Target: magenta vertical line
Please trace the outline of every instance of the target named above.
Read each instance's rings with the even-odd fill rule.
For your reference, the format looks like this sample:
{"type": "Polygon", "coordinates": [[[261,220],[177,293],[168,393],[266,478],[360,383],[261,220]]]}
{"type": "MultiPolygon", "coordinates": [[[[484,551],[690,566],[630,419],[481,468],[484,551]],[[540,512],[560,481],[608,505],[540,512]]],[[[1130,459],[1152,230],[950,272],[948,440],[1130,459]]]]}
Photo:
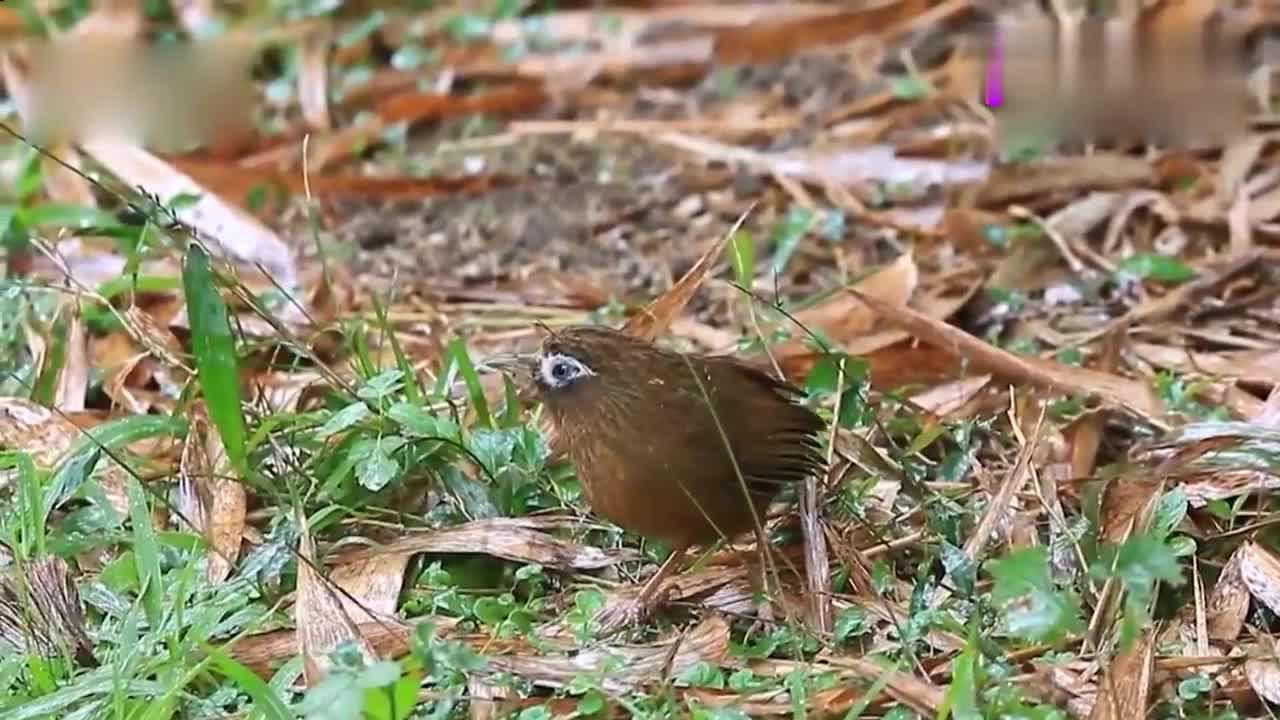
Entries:
{"type": "Polygon", "coordinates": [[[984,104],[990,108],[997,108],[1003,103],[1002,72],[1003,49],[1001,29],[997,26],[993,29],[991,55],[988,65],[984,86],[984,104]]]}

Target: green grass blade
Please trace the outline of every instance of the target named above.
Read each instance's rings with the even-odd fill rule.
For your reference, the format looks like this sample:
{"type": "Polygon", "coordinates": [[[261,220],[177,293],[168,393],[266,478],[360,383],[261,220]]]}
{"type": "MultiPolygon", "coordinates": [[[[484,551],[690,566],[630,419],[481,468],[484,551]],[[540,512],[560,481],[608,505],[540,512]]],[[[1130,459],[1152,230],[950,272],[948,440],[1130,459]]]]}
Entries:
{"type": "Polygon", "coordinates": [[[143,603],[151,628],[159,628],[162,621],[164,611],[163,602],[164,598],[159,548],[144,490],[136,479],[131,479],[128,485],[128,493],[130,516],[133,532],[134,554],[138,579],[143,587],[143,603]]]}
{"type": "Polygon", "coordinates": [[[232,333],[226,305],[220,293],[206,253],[193,243],[188,249],[183,270],[183,281],[198,379],[210,419],[218,430],[230,461],[241,477],[247,476],[247,436],[241,401],[242,397],[234,337],[232,333]]]}
{"type": "Polygon", "coordinates": [[[483,427],[493,429],[494,423],[478,375],[461,338],[456,338],[449,343],[447,355],[456,365],[461,376],[467,388],[470,401],[477,414],[479,422],[483,427]]]}
{"type": "Polygon", "coordinates": [[[254,701],[254,716],[274,720],[292,720],[295,716],[285,704],[278,693],[253,672],[218,649],[210,646],[204,646],[220,672],[235,683],[254,701]]]}

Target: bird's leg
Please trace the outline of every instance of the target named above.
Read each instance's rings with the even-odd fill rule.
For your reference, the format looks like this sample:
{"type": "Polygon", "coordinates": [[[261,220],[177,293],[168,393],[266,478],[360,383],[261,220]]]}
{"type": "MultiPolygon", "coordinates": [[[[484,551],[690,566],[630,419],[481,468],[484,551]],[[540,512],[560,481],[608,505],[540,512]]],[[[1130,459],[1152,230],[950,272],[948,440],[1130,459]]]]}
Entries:
{"type": "MultiPolygon", "coordinates": [[[[757,604],[757,611],[760,618],[765,621],[773,620],[773,606],[769,584],[771,576],[777,579],[777,566],[772,556],[770,544],[762,528],[758,526],[755,530],[759,559],[758,574],[749,570],[749,584],[754,593],[758,593],[763,596],[757,604]]],[[[781,594],[782,588],[777,586],[776,590],[781,594]]]]}
{"type": "Polygon", "coordinates": [[[597,635],[601,637],[612,635],[630,626],[639,622],[657,607],[665,596],[663,582],[684,564],[687,546],[674,547],[668,557],[659,568],[644,584],[636,596],[605,608],[596,616],[597,635]]]}

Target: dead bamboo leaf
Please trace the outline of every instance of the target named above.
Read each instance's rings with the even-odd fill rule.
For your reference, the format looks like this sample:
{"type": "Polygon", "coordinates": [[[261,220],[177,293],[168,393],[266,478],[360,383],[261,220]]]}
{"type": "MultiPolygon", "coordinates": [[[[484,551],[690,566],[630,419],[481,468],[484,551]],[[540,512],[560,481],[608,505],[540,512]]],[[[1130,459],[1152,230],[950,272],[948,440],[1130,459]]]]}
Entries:
{"type": "Polygon", "coordinates": [[[608,667],[612,669],[602,675],[602,689],[611,693],[623,693],[680,673],[699,663],[719,664],[729,653],[729,623],[718,615],[706,619],[690,630],[671,639],[645,646],[610,646],[580,650],[571,654],[543,655],[497,655],[488,657],[490,667],[501,672],[511,673],[538,686],[563,689],[583,674],[598,673],[608,667]]]}
{"type": "Polygon", "coordinates": [[[240,552],[242,536],[246,525],[247,497],[245,489],[234,477],[220,436],[209,421],[202,404],[191,410],[188,433],[182,452],[177,506],[186,520],[193,524],[192,530],[206,539],[210,547],[206,560],[205,573],[211,584],[221,583],[229,577],[240,552]]]}
{"type": "Polygon", "coordinates": [[[978,368],[1014,382],[1031,384],[1066,392],[1101,398],[1130,410],[1151,423],[1160,426],[1164,408],[1152,389],[1143,383],[1119,376],[1032,357],[1024,357],[993,346],[961,330],[906,306],[896,305],[850,290],[885,319],[911,333],[921,340],[956,356],[963,357],[978,368]]]}
{"type": "Polygon", "coordinates": [[[881,665],[869,659],[849,657],[832,657],[827,660],[832,665],[849,671],[864,682],[871,683],[878,681],[883,676],[888,676],[888,682],[884,689],[891,697],[926,717],[935,716],[943,704],[945,695],[944,689],[905,672],[881,665]]]}
{"type": "MultiPolygon", "coordinates": [[[[849,292],[837,292],[825,301],[794,313],[798,322],[816,332],[822,333],[834,343],[842,344],[851,339],[867,334],[874,328],[876,316],[869,308],[849,292]]],[[[910,252],[901,255],[891,263],[858,281],[852,287],[860,292],[870,294],[887,302],[905,305],[913,298],[919,279],[919,270],[910,252]]],[[[785,350],[780,347],[779,352],[785,355],[785,350]]]]}
{"type": "Polygon", "coordinates": [[[532,563],[568,570],[594,570],[609,566],[630,556],[628,552],[606,553],[598,548],[562,540],[538,529],[540,524],[531,518],[490,518],[441,529],[407,534],[389,543],[373,548],[363,548],[344,553],[334,560],[343,565],[382,555],[407,555],[419,553],[481,553],[519,562],[532,563]]]}
{"type": "Polygon", "coordinates": [[[353,643],[368,663],[378,659],[375,650],[346,611],[333,588],[313,567],[315,560],[314,548],[304,520],[302,521],[298,552],[297,597],[295,607],[295,624],[298,629],[300,650],[303,658],[305,680],[308,687],[314,687],[327,675],[332,663],[330,653],[345,643],[353,643]]]}
{"type": "Polygon", "coordinates": [[[1245,545],[1234,552],[1224,567],[1206,601],[1206,626],[1209,639],[1224,642],[1235,642],[1243,628],[1249,606],[1249,591],[1243,580],[1242,567],[1245,560],[1245,545]]]}
{"type": "Polygon", "coordinates": [[[1126,346],[1149,364],[1183,373],[1196,373],[1248,383],[1273,386],[1280,385],[1280,349],[1210,352],[1196,352],[1183,348],[1157,344],[1139,342],[1126,346]]]}
{"type": "Polygon", "coordinates": [[[1086,157],[1062,157],[1048,158],[1025,164],[997,166],[993,168],[989,179],[979,194],[979,204],[988,207],[1001,206],[1020,199],[1056,192],[1090,190],[1128,190],[1136,186],[1153,186],[1156,180],[1155,167],[1145,160],[1116,154],[1094,154],[1086,157]]]}
{"type": "Polygon", "coordinates": [[[1239,567],[1241,580],[1253,598],[1257,600],[1274,612],[1280,613],[1280,560],[1274,553],[1253,541],[1247,541],[1238,552],[1242,555],[1239,567]]]}
{"type": "Polygon", "coordinates": [[[1121,652],[1105,670],[1089,720],[1129,720],[1148,716],[1149,698],[1152,687],[1155,631],[1148,626],[1129,648],[1121,652]]]}
{"type": "Polygon", "coordinates": [[[681,312],[706,279],[728,239],[727,234],[712,241],[695,264],[668,290],[634,315],[624,324],[622,331],[633,336],[652,341],[664,332],[681,312]]]}
{"type": "Polygon", "coordinates": [[[311,129],[318,131],[328,131],[332,129],[328,98],[329,54],[334,33],[328,23],[320,23],[304,36],[299,46],[297,64],[299,104],[303,119],[311,129]]]}
{"type": "Polygon", "coordinates": [[[408,553],[392,553],[363,558],[354,562],[346,562],[330,571],[330,580],[345,591],[338,596],[345,610],[357,623],[373,622],[395,617],[396,605],[403,587],[405,572],[412,555],[408,553]]]}
{"type": "Polygon", "coordinates": [[[72,297],[62,304],[62,310],[66,320],[62,365],[58,370],[57,382],[54,398],[54,406],[67,413],[84,411],[89,387],[91,367],[88,356],[88,338],[78,298],[72,297]]]}

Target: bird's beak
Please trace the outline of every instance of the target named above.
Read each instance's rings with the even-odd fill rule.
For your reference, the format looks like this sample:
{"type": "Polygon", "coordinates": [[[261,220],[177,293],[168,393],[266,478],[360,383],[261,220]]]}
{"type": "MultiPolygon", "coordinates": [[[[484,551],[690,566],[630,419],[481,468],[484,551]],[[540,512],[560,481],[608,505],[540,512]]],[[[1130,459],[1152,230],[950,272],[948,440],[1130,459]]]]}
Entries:
{"type": "Polygon", "coordinates": [[[514,374],[531,374],[536,364],[536,355],[529,353],[507,353],[489,357],[477,365],[477,371],[504,372],[514,374]]]}

